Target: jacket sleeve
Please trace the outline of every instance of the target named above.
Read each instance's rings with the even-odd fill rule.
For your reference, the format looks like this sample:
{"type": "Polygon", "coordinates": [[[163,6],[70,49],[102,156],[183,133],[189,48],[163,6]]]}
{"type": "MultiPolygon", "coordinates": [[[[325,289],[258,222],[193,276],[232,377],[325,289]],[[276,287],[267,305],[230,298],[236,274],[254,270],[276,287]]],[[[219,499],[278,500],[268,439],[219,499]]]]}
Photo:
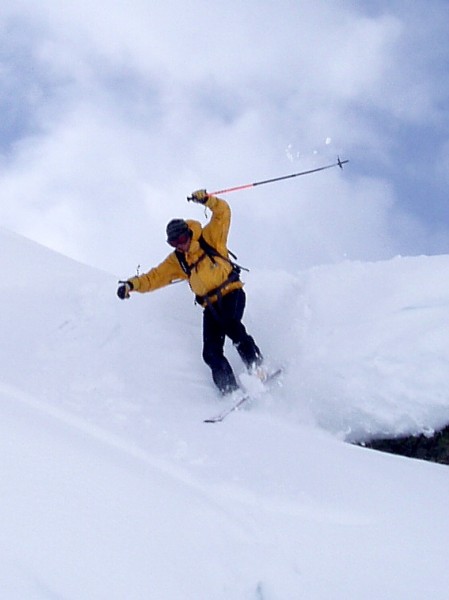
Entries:
{"type": "Polygon", "coordinates": [[[209,222],[203,229],[203,234],[206,240],[207,241],[223,254],[227,251],[227,241],[231,219],[231,210],[228,203],[224,200],[214,196],[210,196],[205,204],[212,212],[212,216],[209,222]]]}
{"type": "Polygon", "coordinates": [[[143,293],[152,291],[166,286],[179,279],[187,279],[187,276],[182,269],[174,252],[172,252],[163,262],[146,273],[139,276],[132,277],[128,280],[133,284],[133,291],[135,291],[143,293]]]}

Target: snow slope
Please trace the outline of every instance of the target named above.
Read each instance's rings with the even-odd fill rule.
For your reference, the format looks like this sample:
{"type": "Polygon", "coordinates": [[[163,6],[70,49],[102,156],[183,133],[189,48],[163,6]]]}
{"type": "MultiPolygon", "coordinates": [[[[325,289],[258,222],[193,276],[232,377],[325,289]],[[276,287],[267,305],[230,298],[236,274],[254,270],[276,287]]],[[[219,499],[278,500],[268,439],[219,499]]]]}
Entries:
{"type": "MultiPolygon", "coordinates": [[[[212,426],[201,421],[222,408],[201,358],[200,314],[184,284],[121,302],[115,296],[117,276],[90,269],[9,232],[0,231],[1,295],[0,428],[1,484],[0,599],[136,600],[303,600],[447,597],[449,562],[447,556],[449,475],[446,467],[369,451],[343,442],[375,436],[430,431],[449,422],[448,373],[449,285],[444,276],[449,267],[448,256],[403,258],[377,263],[343,263],[298,273],[252,272],[246,277],[248,294],[247,325],[272,364],[284,363],[283,385],[260,397],[251,409],[231,415],[226,422],[212,426]]],[[[242,370],[232,346],[227,351],[238,371],[242,370]]]]}

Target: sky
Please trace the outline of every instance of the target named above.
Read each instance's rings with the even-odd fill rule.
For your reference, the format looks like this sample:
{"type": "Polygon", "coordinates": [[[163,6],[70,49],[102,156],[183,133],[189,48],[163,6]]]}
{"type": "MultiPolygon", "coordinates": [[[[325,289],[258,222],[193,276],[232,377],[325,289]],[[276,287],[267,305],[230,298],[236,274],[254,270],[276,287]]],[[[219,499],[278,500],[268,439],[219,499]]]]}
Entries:
{"type": "Polygon", "coordinates": [[[0,224],[78,260],[123,277],[155,265],[166,256],[165,225],[173,216],[207,221],[202,208],[186,203],[186,196],[199,187],[212,191],[331,164],[339,157],[350,161],[343,171],[336,169],[226,195],[234,211],[230,246],[244,265],[292,270],[350,260],[377,261],[398,255],[445,254],[449,244],[449,213],[446,190],[449,177],[448,45],[449,5],[444,1],[430,0],[377,2],[288,0],[236,2],[115,0],[91,2],[4,0],[0,13],[0,182],[2,193],[0,224]]]}

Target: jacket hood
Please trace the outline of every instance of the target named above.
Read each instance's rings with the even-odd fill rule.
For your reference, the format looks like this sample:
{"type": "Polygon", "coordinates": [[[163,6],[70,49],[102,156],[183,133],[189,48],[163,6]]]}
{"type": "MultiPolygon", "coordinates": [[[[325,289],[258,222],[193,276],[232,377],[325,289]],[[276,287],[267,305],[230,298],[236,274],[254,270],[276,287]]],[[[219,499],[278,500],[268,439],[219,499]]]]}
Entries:
{"type": "Polygon", "coordinates": [[[186,222],[189,228],[192,232],[192,240],[197,241],[200,237],[202,232],[202,228],[201,223],[195,220],[186,220],[186,222]]]}
{"type": "Polygon", "coordinates": [[[200,246],[199,239],[202,233],[202,228],[201,223],[195,220],[186,220],[186,223],[192,232],[192,238],[190,246],[188,252],[189,255],[195,255],[200,252],[200,246]]]}

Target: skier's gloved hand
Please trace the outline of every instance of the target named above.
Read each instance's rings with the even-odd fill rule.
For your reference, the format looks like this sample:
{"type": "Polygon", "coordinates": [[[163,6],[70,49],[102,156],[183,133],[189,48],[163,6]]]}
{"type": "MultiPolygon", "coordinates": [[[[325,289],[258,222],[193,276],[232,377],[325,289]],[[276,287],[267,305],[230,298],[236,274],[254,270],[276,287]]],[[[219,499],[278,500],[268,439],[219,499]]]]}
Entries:
{"type": "Polygon", "coordinates": [[[121,299],[126,299],[130,297],[130,291],[134,290],[133,284],[129,281],[119,281],[120,285],[121,284],[118,288],[117,292],[117,296],[121,299]]]}
{"type": "Polygon", "coordinates": [[[197,203],[204,204],[205,204],[209,197],[208,193],[205,189],[201,189],[193,192],[189,199],[190,200],[197,203]]]}

